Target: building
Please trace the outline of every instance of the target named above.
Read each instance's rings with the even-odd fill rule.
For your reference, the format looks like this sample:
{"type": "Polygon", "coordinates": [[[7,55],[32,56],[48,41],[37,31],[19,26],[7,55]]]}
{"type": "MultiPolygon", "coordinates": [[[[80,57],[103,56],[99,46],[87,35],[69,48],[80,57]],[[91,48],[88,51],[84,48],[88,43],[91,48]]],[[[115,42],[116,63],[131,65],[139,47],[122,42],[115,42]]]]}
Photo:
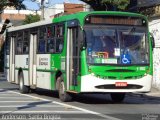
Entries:
{"type": "Polygon", "coordinates": [[[60,13],[64,13],[64,4],[56,4],[52,6],[44,9],[44,19],[50,19],[55,17],[53,16],[60,13]]]}
{"type": "Polygon", "coordinates": [[[44,9],[44,19],[49,19],[59,16],[59,15],[70,14],[77,13],[75,12],[89,11],[91,10],[90,6],[89,6],[85,4],[78,4],[68,3],[65,3],[61,4],[56,4],[50,7],[44,9]]]}
{"type": "Polygon", "coordinates": [[[78,12],[84,11],[85,9],[84,10],[84,5],[82,4],[76,4],[68,3],[64,3],[64,13],[68,14],[72,14],[78,12]]]}
{"type": "Polygon", "coordinates": [[[41,12],[39,11],[35,11],[25,10],[21,10],[9,9],[5,9],[1,15],[0,13],[0,21],[1,25],[6,19],[9,19],[14,26],[16,26],[21,25],[23,21],[26,17],[26,15],[33,14],[39,14],[40,16],[41,12]]]}

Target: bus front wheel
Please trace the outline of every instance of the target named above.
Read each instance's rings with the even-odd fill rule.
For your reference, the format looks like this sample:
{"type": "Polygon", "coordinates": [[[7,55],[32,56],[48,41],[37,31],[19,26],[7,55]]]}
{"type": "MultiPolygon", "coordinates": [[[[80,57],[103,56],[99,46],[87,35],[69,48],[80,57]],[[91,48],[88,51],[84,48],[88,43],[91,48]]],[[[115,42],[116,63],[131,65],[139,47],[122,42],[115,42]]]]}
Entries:
{"type": "Polygon", "coordinates": [[[22,71],[19,75],[19,89],[21,93],[29,93],[29,86],[25,86],[24,83],[24,79],[22,71]]]}
{"type": "Polygon", "coordinates": [[[58,81],[60,82],[59,85],[59,96],[60,100],[64,102],[68,102],[72,100],[72,96],[67,92],[65,91],[65,87],[64,82],[61,78],[57,78],[61,80],[58,81]]]}
{"type": "Polygon", "coordinates": [[[113,102],[122,102],[123,101],[125,97],[125,93],[111,93],[110,96],[111,94],[111,98],[113,102]]]}

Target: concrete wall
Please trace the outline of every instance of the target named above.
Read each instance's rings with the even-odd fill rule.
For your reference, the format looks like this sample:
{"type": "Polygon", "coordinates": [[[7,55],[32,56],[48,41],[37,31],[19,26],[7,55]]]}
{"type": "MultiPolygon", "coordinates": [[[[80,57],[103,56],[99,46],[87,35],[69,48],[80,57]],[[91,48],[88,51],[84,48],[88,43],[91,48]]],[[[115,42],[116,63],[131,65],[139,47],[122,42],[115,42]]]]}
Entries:
{"type": "Polygon", "coordinates": [[[153,51],[153,87],[154,87],[160,90],[160,17],[156,17],[156,18],[150,20],[149,25],[150,32],[152,33],[155,40],[155,47],[153,51]]]}

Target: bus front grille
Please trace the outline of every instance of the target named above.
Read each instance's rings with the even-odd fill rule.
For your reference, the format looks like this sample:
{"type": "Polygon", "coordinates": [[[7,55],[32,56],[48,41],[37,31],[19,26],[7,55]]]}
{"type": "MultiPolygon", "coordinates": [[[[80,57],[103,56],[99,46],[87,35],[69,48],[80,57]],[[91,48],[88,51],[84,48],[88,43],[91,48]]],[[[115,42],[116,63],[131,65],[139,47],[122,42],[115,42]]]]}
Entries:
{"type": "Polygon", "coordinates": [[[101,89],[140,89],[144,86],[138,85],[129,84],[126,86],[122,86],[118,87],[114,85],[116,84],[111,84],[107,85],[103,85],[95,86],[96,88],[101,89]]]}

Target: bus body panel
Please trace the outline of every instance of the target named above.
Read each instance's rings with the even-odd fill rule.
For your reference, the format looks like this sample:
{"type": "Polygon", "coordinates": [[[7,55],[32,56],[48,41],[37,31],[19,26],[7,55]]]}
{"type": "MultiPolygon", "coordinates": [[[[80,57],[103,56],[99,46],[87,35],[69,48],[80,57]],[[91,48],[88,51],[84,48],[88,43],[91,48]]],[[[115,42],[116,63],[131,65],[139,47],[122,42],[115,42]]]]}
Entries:
{"type": "Polygon", "coordinates": [[[45,72],[37,71],[37,81],[36,85],[38,85],[35,87],[47,89],[51,89],[51,82],[50,78],[51,80],[51,76],[50,72],[45,72]]]}
{"type": "MultiPolygon", "coordinates": [[[[28,77],[29,75],[28,70],[23,70],[23,73],[24,85],[29,86],[29,81],[28,77]]],[[[16,74],[17,76],[18,74],[19,73],[16,74]]],[[[17,77],[18,80],[18,75],[17,77]]]]}
{"type": "Polygon", "coordinates": [[[15,55],[15,71],[16,69],[15,74],[15,78],[17,85],[19,83],[18,79],[19,75],[18,77],[20,69],[23,71],[24,86],[25,85],[29,86],[29,80],[28,82],[29,78],[28,75],[29,77],[28,70],[28,55],[27,54],[25,55],[15,55]]]}
{"type": "Polygon", "coordinates": [[[51,64],[50,63],[50,58],[51,60],[50,54],[37,54],[37,76],[33,76],[36,77],[37,81],[36,87],[48,89],[51,89],[51,75],[50,68],[51,64]]]}
{"type": "Polygon", "coordinates": [[[16,69],[20,68],[24,69],[28,69],[28,55],[15,55],[15,65],[16,69]]]}
{"type": "Polygon", "coordinates": [[[151,75],[147,75],[141,78],[137,79],[122,80],[106,79],[98,78],[95,76],[90,74],[88,75],[82,76],[81,81],[81,92],[149,92],[151,88],[152,77],[151,75]],[[116,82],[127,82],[127,85],[140,85],[143,87],[140,89],[126,89],[122,87],[123,88],[118,89],[118,87],[113,89],[106,89],[108,88],[104,89],[96,88],[97,86],[106,85],[112,85],[114,86],[116,82]]]}

